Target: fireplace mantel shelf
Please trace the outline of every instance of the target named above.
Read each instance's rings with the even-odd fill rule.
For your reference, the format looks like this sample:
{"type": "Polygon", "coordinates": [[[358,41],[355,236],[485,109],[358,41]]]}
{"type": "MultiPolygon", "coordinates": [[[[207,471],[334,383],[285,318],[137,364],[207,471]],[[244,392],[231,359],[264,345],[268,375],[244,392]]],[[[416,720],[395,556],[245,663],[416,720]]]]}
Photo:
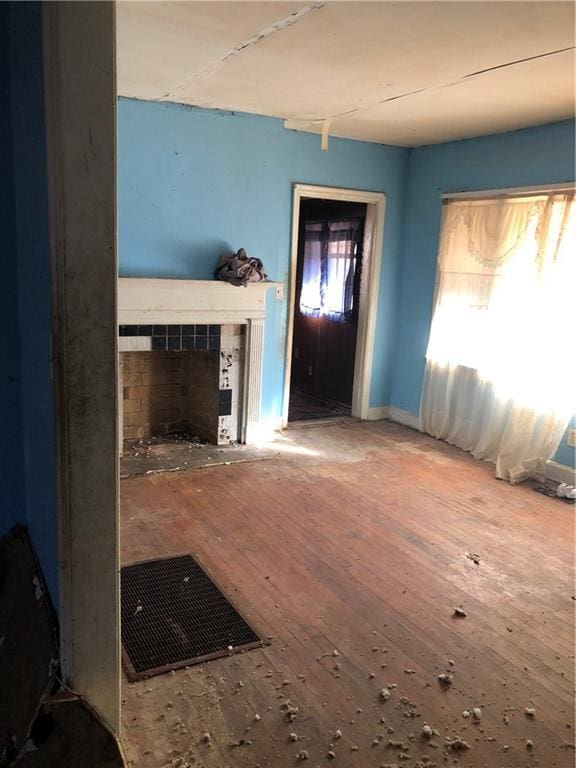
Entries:
{"type": "Polygon", "coordinates": [[[118,325],[150,324],[244,324],[251,320],[265,318],[266,291],[273,287],[277,298],[282,298],[283,283],[269,281],[249,284],[245,287],[237,287],[222,281],[142,278],[118,278],[118,325]]]}
{"type": "MultiPolygon", "coordinates": [[[[246,325],[242,390],[242,401],[240,405],[239,441],[249,443],[261,438],[267,427],[260,422],[263,366],[264,327],[266,307],[266,291],[274,287],[276,299],[282,299],[284,283],[272,282],[252,283],[245,287],[233,286],[223,281],[135,278],[120,278],[118,282],[118,325],[228,325],[241,324],[246,325]]],[[[126,351],[127,337],[119,337],[120,351],[126,351]]],[[[119,429],[121,435],[123,415],[119,412],[119,429]]],[[[121,388],[118,402],[122,402],[121,388]]]]}

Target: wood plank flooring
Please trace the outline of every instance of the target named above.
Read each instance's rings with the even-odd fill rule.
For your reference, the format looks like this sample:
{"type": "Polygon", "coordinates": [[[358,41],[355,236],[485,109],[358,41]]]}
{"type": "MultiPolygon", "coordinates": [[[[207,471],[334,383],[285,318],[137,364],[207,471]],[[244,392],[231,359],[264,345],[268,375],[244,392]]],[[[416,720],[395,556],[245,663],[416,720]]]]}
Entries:
{"type": "Polygon", "coordinates": [[[286,431],[277,446],[282,458],[122,480],[122,561],[128,563],[151,557],[193,553],[263,635],[273,637],[268,647],[124,686],[124,742],[131,765],[140,767],[281,768],[298,764],[298,754],[305,749],[305,766],[395,767],[566,768],[574,763],[574,507],[541,495],[528,486],[513,487],[493,478],[491,467],[446,444],[394,424],[379,421],[286,431]],[[281,707],[286,700],[299,709],[290,723],[281,707]],[[446,689],[437,680],[440,673],[452,674],[453,684],[446,689]],[[470,749],[449,749],[448,741],[462,738],[470,749]],[[429,739],[422,734],[424,723],[439,732],[429,739]],[[480,722],[462,714],[481,708],[480,722]],[[465,608],[466,618],[453,617],[456,605],[465,608]],[[386,686],[392,696],[384,703],[378,693],[386,686]],[[479,554],[479,565],[467,556],[479,554]]]}

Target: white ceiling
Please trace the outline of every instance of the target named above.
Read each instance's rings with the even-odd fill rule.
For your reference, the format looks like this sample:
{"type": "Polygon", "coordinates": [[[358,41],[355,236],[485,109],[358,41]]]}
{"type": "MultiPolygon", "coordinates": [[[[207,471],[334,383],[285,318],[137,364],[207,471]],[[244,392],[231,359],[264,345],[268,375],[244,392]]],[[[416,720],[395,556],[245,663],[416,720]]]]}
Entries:
{"type": "Polygon", "coordinates": [[[537,1],[527,2],[404,2],[119,2],[117,6],[118,48],[118,85],[119,95],[284,117],[287,127],[320,133],[324,120],[331,119],[329,134],[384,143],[411,146],[500,132],[574,116],[575,50],[554,53],[575,45],[575,8],[572,2],[537,1]]]}

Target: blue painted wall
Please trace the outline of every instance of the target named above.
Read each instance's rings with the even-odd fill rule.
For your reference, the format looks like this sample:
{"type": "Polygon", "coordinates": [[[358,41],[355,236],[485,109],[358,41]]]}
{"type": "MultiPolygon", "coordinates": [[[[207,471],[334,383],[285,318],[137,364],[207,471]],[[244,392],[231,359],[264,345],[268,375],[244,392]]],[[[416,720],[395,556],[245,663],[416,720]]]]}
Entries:
{"type": "Polygon", "coordinates": [[[1,60],[0,78],[3,163],[0,188],[7,204],[1,206],[3,241],[8,244],[1,288],[6,295],[1,308],[3,318],[0,383],[0,447],[2,451],[0,533],[17,522],[27,524],[54,603],[58,602],[58,521],[56,499],[55,435],[51,371],[51,271],[44,119],[41,3],[0,3],[0,32],[5,38],[0,43],[7,60],[1,60]]]}
{"type": "MultiPolygon", "coordinates": [[[[289,267],[293,182],[386,192],[388,194],[376,346],[370,404],[376,407],[389,403],[392,347],[395,331],[402,208],[409,151],[358,141],[331,139],[329,152],[321,152],[319,136],[285,130],[280,120],[243,114],[198,109],[177,105],[121,99],[119,105],[119,255],[121,276],[143,276],[211,279],[217,258],[223,250],[244,246],[249,254],[262,258],[271,280],[287,281],[289,267]]],[[[264,418],[279,417],[282,404],[287,306],[269,295],[266,322],[263,401],[264,418]]]]}
{"type": "Polygon", "coordinates": [[[6,3],[0,3],[0,145],[3,149],[0,153],[0,230],[2,234],[2,279],[0,283],[0,515],[0,535],[17,523],[24,523],[26,518],[25,507],[21,387],[17,238],[15,196],[11,85],[9,47],[9,30],[10,6],[6,3]]]}
{"type": "Polygon", "coordinates": [[[576,467],[576,449],[573,447],[568,445],[568,430],[576,428],[576,414],[573,418],[564,435],[561,443],[554,458],[555,461],[566,466],[576,467]]]}
{"type": "MultiPolygon", "coordinates": [[[[572,120],[535,128],[416,149],[410,155],[405,206],[397,333],[394,354],[391,405],[414,413],[418,413],[425,366],[425,356],[432,314],[441,210],[441,194],[450,192],[534,185],[571,181],[575,178],[575,125],[572,120]]],[[[571,454],[561,448],[556,460],[568,460],[571,454]]]]}

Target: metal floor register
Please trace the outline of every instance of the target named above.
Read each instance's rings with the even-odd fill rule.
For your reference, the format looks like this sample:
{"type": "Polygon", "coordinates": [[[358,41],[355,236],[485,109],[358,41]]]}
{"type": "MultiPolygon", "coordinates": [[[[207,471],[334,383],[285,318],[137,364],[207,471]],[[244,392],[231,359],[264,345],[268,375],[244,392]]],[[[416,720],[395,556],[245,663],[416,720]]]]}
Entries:
{"type": "Polygon", "coordinates": [[[132,681],[263,645],[262,640],[190,554],[173,558],[150,560],[123,567],[121,571],[121,605],[123,661],[127,677],[132,681]]]}

